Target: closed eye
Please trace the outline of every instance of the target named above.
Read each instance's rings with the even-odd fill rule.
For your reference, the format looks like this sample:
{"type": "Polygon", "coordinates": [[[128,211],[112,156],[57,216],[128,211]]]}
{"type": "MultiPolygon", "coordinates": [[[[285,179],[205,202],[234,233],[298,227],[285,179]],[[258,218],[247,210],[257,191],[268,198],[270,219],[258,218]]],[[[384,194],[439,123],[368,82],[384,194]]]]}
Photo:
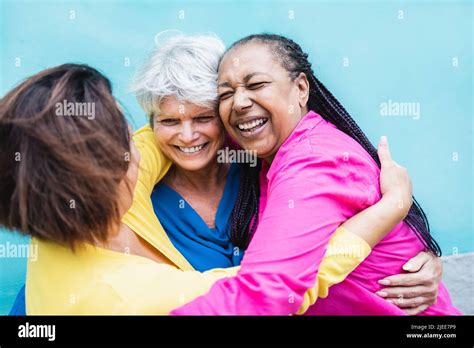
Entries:
{"type": "Polygon", "coordinates": [[[195,117],[194,120],[200,123],[206,123],[214,119],[214,116],[198,116],[200,117],[195,117]]]}
{"type": "Polygon", "coordinates": [[[252,83],[247,85],[247,88],[251,90],[256,90],[266,85],[269,82],[258,82],[256,83],[252,83]]]}
{"type": "Polygon", "coordinates": [[[229,91],[227,92],[225,92],[219,95],[218,100],[219,98],[219,101],[227,99],[231,97],[233,93],[229,91]]]}
{"type": "Polygon", "coordinates": [[[170,118],[166,119],[164,119],[157,121],[160,123],[166,126],[171,126],[176,125],[180,122],[176,119],[170,118]]]}

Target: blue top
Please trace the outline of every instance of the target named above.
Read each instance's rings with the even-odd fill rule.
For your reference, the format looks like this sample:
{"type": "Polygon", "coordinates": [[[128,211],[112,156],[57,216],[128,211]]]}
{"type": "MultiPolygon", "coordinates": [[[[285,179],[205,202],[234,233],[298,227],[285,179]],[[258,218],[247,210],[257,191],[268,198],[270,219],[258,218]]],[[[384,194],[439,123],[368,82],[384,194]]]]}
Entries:
{"type": "MultiPolygon", "coordinates": [[[[225,268],[239,265],[243,256],[243,251],[236,248],[230,240],[230,218],[238,193],[240,182],[240,178],[237,164],[232,163],[229,170],[223,194],[216,213],[215,222],[215,228],[209,228],[203,220],[192,207],[174,190],[162,181],[156,185],[151,197],[154,210],[168,236],[174,245],[195,269],[202,272],[214,268],[225,268]]],[[[19,292],[9,315],[26,315],[25,286],[23,286],[19,292]]]]}
{"type": "Polygon", "coordinates": [[[239,265],[243,255],[243,251],[234,246],[230,238],[230,220],[233,208],[236,201],[240,183],[239,170],[237,164],[233,163],[230,167],[222,197],[219,203],[215,218],[215,228],[210,228],[188,202],[178,193],[163,181],[156,185],[151,196],[154,211],[167,234],[173,244],[197,271],[206,271],[213,268],[225,268],[239,265]]]}
{"type": "Polygon", "coordinates": [[[26,314],[26,310],[25,289],[25,285],[23,285],[18,294],[10,311],[9,316],[25,316],[26,314]]]}

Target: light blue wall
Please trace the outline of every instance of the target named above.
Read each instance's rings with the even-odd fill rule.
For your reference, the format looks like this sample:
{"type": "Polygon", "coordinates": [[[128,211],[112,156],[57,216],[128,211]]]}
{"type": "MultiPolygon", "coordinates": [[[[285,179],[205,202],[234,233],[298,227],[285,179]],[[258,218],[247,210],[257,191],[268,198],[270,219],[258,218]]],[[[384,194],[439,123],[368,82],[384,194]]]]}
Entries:
{"type": "MultiPolygon", "coordinates": [[[[309,53],[317,75],[342,102],[375,143],[380,135],[388,135],[395,159],[408,168],[414,184],[415,195],[426,211],[434,234],[446,255],[474,251],[472,212],[473,151],[472,140],[473,117],[472,42],[472,2],[407,2],[337,1],[333,2],[257,1],[176,1],[74,1],[62,3],[54,1],[29,2],[1,0],[0,25],[1,72],[0,91],[2,95],[20,80],[44,68],[68,62],[87,63],[102,70],[114,83],[115,94],[127,107],[134,127],[143,124],[145,119],[133,96],[127,92],[127,86],[137,65],[152,46],[155,34],[164,29],[179,29],[187,33],[214,31],[228,44],[245,35],[265,31],[277,32],[293,38],[309,53]],[[380,104],[389,100],[420,103],[420,119],[380,115],[380,104]],[[21,66],[16,66],[17,58],[21,58],[21,66]],[[349,66],[344,66],[344,58],[348,59],[349,66]],[[129,57],[131,66],[124,64],[129,57]],[[454,57],[459,66],[453,66],[454,57]]],[[[24,278],[24,260],[0,258],[0,314],[5,313],[24,278]]],[[[0,243],[21,243],[24,239],[0,231],[0,243]]]]}

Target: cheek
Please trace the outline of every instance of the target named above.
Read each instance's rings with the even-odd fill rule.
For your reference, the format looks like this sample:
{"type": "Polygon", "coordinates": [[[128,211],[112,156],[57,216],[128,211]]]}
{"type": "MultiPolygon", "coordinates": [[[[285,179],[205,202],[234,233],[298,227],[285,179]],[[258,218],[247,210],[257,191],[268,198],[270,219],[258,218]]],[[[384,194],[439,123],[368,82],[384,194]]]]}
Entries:
{"type": "Polygon", "coordinates": [[[225,131],[222,125],[219,120],[220,119],[216,119],[213,123],[209,124],[203,132],[208,138],[216,142],[217,142],[220,146],[224,139],[225,131]]]}
{"type": "Polygon", "coordinates": [[[231,112],[231,102],[228,100],[224,101],[219,104],[219,115],[222,122],[225,128],[228,129],[229,125],[230,116],[231,112]]]}
{"type": "Polygon", "coordinates": [[[121,189],[123,193],[127,196],[134,191],[136,185],[138,180],[139,170],[139,163],[136,158],[132,158],[123,181],[121,183],[121,189]]]}
{"type": "Polygon", "coordinates": [[[171,129],[167,127],[161,126],[156,126],[154,130],[155,138],[158,144],[162,146],[170,145],[171,140],[172,141],[176,134],[176,132],[171,129]]]}
{"type": "Polygon", "coordinates": [[[228,122],[224,122],[223,129],[223,138],[225,138],[225,135],[228,134],[232,136],[235,136],[236,134],[236,129],[231,126],[228,122]]]}
{"type": "Polygon", "coordinates": [[[270,111],[272,111],[278,114],[287,115],[292,112],[296,111],[296,107],[299,105],[298,94],[294,87],[281,84],[276,84],[269,88],[263,89],[259,95],[259,103],[270,111]]]}
{"type": "Polygon", "coordinates": [[[139,166],[137,162],[136,162],[132,164],[133,166],[131,176],[130,182],[131,180],[132,189],[134,189],[138,180],[139,172],[139,166]]]}

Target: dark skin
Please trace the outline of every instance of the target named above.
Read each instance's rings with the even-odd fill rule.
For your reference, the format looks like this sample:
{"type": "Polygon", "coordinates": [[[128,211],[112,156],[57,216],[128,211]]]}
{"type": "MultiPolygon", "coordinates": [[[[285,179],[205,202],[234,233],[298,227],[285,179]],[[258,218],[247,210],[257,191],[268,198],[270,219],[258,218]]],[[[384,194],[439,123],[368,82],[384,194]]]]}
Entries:
{"type": "MultiPolygon", "coordinates": [[[[257,151],[257,155],[270,163],[281,145],[287,139],[302,117],[308,112],[309,84],[305,74],[301,74],[292,80],[288,73],[266,45],[251,43],[231,49],[223,58],[219,68],[218,92],[220,116],[227,131],[243,148],[257,151]],[[252,121],[258,118],[264,120],[264,124],[254,135],[250,135],[239,128],[239,124],[252,121]]],[[[423,311],[436,301],[438,285],[441,279],[442,267],[440,259],[430,253],[422,252],[404,264],[404,273],[388,277],[379,281],[381,285],[388,286],[377,293],[377,294],[396,304],[409,315],[415,315],[423,311]]]]}

